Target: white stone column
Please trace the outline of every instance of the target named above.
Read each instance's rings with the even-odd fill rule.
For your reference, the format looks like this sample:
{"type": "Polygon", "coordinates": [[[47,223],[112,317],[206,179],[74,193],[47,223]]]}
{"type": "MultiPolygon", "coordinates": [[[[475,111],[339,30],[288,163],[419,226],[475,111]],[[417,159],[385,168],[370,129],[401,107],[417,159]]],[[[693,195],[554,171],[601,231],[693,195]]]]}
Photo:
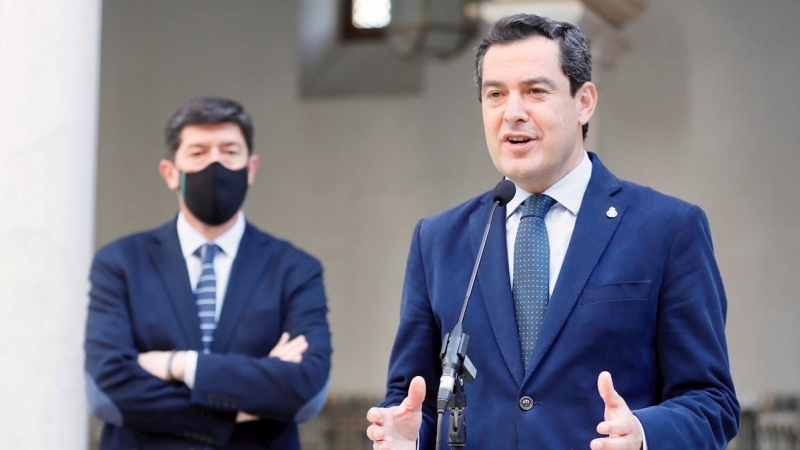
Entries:
{"type": "Polygon", "coordinates": [[[0,449],[52,449],[83,450],[87,448],[87,409],[84,395],[82,342],[86,313],[89,265],[93,249],[94,199],[101,0],[0,0],[0,284],[0,449]]]}

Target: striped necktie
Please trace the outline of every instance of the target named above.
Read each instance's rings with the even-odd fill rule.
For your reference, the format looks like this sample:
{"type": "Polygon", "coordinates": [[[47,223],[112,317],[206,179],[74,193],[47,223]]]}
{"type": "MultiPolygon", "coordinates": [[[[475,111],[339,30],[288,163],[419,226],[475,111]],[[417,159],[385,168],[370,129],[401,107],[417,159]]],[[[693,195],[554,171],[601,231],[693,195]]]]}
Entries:
{"type": "Polygon", "coordinates": [[[195,250],[194,255],[201,259],[201,274],[195,291],[196,303],[198,310],[198,315],[200,323],[203,346],[203,353],[207,354],[210,353],[210,349],[216,324],[215,311],[216,313],[216,277],[213,264],[215,256],[219,248],[216,244],[208,243],[195,250]]]}
{"type": "Polygon", "coordinates": [[[549,242],[544,217],[556,200],[546,195],[533,194],[522,203],[522,215],[516,237],[514,252],[514,264],[512,289],[523,362],[526,371],[528,362],[536,343],[549,301],[549,242]]]}

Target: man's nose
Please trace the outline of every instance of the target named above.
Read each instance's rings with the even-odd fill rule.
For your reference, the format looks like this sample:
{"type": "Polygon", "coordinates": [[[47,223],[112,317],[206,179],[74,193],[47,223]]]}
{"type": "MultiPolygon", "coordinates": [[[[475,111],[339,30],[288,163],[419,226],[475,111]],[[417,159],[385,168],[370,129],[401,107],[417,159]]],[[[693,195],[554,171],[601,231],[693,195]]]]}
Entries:
{"type": "Polygon", "coordinates": [[[504,114],[504,120],[509,123],[522,122],[527,122],[529,119],[522,97],[518,94],[512,92],[508,97],[504,114]]]}
{"type": "Polygon", "coordinates": [[[218,146],[212,146],[209,153],[209,164],[211,163],[218,162],[222,163],[222,152],[220,147],[218,146]]]}

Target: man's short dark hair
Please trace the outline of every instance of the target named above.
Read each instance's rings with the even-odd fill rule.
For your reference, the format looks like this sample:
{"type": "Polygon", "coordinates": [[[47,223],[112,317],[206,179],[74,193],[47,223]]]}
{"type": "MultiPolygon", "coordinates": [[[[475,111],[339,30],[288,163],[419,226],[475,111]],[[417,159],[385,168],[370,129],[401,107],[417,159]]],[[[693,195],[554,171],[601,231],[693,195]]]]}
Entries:
{"type": "Polygon", "coordinates": [[[182,129],[188,125],[213,125],[225,123],[232,123],[237,125],[240,129],[247,145],[249,154],[253,152],[253,128],[250,116],[241,104],[233,100],[219,97],[207,96],[193,98],[182,105],[172,116],[168,122],[165,135],[166,139],[167,157],[172,159],[181,143],[180,138],[182,129]]]}
{"type": "MultiPolygon", "coordinates": [[[[555,41],[559,44],[561,69],[570,81],[570,93],[573,97],[579,88],[585,83],[591,81],[592,61],[589,41],[581,30],[575,25],[565,22],[555,21],[547,18],[529,14],[516,14],[499,19],[490,29],[483,41],[476,47],[475,66],[475,78],[479,92],[479,100],[481,99],[482,69],[483,60],[488,48],[495,44],[509,43],[522,40],[536,36],[542,36],[555,41]]],[[[588,123],[583,126],[583,136],[585,140],[588,131],[588,123]]]]}

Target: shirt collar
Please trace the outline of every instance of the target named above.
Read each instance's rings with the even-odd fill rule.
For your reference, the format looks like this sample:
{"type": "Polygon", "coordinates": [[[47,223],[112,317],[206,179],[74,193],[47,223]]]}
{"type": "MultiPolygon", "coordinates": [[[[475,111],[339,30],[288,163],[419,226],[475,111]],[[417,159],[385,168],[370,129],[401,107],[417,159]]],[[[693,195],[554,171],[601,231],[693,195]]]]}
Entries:
{"type": "Polygon", "coordinates": [[[210,241],[192,227],[186,219],[182,212],[179,212],[177,220],[177,232],[182,251],[184,258],[188,259],[201,246],[207,243],[212,242],[219,246],[225,255],[235,260],[239,245],[245,230],[245,218],[243,212],[239,211],[237,218],[232,227],[214,240],[210,241]]]}
{"type": "MultiPolygon", "coordinates": [[[[587,153],[584,150],[582,160],[574,169],[553,185],[543,192],[552,198],[575,216],[577,215],[581,205],[585,191],[591,177],[592,165],[587,153]]],[[[507,205],[506,218],[510,217],[531,194],[518,186],[517,186],[514,198],[507,205]]]]}

